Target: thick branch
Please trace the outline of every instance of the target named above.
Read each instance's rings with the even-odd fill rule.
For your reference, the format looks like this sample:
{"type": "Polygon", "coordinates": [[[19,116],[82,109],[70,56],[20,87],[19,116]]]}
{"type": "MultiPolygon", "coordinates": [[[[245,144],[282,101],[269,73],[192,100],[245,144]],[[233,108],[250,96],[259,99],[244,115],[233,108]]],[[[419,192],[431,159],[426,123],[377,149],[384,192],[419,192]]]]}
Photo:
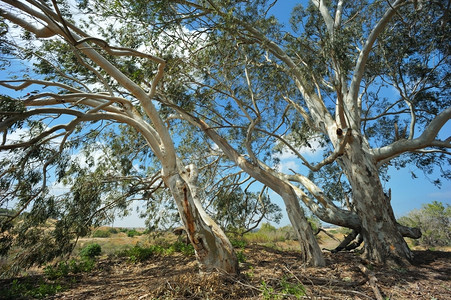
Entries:
{"type": "Polygon", "coordinates": [[[403,4],[407,0],[397,0],[386,12],[379,21],[373,29],[369,35],[360,53],[356,64],[351,82],[349,91],[350,95],[350,99],[354,104],[357,108],[357,103],[360,86],[361,81],[363,77],[366,64],[368,58],[374,43],[379,36],[385,28],[388,23],[391,19],[396,13],[396,9],[403,4]]]}
{"type": "Polygon", "coordinates": [[[451,118],[451,106],[446,109],[437,115],[429,124],[424,131],[418,138],[412,139],[405,139],[397,141],[387,146],[381,148],[373,149],[372,151],[373,159],[377,162],[386,161],[406,152],[419,150],[428,147],[435,145],[439,145],[442,147],[451,148],[451,141],[449,140],[442,142],[435,141],[436,136],[442,128],[451,118]]]}

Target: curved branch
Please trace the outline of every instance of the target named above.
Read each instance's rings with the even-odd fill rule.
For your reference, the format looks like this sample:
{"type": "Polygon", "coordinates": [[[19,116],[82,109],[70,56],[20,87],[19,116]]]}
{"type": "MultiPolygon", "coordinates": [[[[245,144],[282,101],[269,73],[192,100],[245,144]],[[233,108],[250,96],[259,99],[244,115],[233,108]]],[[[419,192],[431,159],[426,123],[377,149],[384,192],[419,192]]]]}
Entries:
{"type": "Polygon", "coordinates": [[[406,140],[400,140],[381,148],[373,149],[371,152],[375,161],[380,163],[385,162],[405,152],[420,150],[424,148],[434,146],[451,148],[451,140],[449,139],[442,141],[436,141],[435,138],[444,125],[451,119],[451,106],[450,106],[435,117],[429,124],[424,131],[418,138],[406,140]]]}
{"type": "Polygon", "coordinates": [[[402,5],[407,1],[405,0],[397,0],[385,13],[373,29],[369,35],[360,53],[356,64],[354,70],[349,90],[350,100],[356,105],[357,103],[361,80],[362,80],[367,60],[371,51],[372,47],[376,40],[385,28],[388,23],[391,19],[396,13],[396,9],[402,5]]]}

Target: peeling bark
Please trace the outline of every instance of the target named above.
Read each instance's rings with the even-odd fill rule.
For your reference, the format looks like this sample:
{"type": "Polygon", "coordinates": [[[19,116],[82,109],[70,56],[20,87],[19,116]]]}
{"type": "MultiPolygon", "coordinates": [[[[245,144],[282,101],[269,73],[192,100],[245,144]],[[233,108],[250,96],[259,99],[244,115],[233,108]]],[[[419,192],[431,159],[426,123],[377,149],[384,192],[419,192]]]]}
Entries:
{"type": "Polygon", "coordinates": [[[200,201],[196,198],[196,191],[195,180],[187,174],[187,171],[182,169],[179,173],[174,170],[171,172],[163,171],[167,175],[163,176],[166,184],[169,188],[176,202],[182,222],[188,237],[195,250],[197,260],[198,260],[201,272],[218,271],[224,272],[231,275],[235,275],[239,274],[238,261],[233,247],[225,234],[222,230],[206,213],[200,205],[200,201]]]}
{"type": "Polygon", "coordinates": [[[408,264],[413,257],[413,255],[399,230],[389,200],[384,193],[376,165],[371,159],[371,156],[366,153],[360,136],[355,136],[352,143],[347,148],[346,155],[341,159],[343,168],[352,188],[355,209],[361,220],[361,233],[365,243],[365,255],[370,259],[376,262],[381,263],[408,264]]]}

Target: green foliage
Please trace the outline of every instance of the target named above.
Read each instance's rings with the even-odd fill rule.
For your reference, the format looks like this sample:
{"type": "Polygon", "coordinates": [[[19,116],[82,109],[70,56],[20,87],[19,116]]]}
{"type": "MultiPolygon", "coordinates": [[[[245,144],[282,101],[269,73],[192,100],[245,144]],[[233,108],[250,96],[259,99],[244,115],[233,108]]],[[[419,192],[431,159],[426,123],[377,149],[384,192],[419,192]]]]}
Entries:
{"type": "Polygon", "coordinates": [[[95,259],[88,257],[83,257],[80,259],[72,259],[68,261],[62,261],[55,265],[48,265],[44,267],[44,273],[46,277],[50,280],[54,280],[59,278],[68,276],[70,273],[77,274],[83,272],[90,272],[94,269],[95,265],[95,259]]]}
{"type": "Polygon", "coordinates": [[[411,211],[405,216],[400,218],[399,222],[404,225],[411,227],[416,227],[420,228],[422,232],[422,236],[418,241],[419,244],[427,246],[447,246],[451,245],[451,206],[448,204],[444,205],[442,202],[434,201],[432,203],[424,204],[421,209],[411,211]]]}
{"type": "Polygon", "coordinates": [[[20,281],[15,278],[10,285],[6,286],[0,288],[0,299],[14,299],[33,298],[42,299],[53,295],[64,290],[64,288],[61,284],[57,283],[50,283],[42,281],[36,284],[29,281],[20,281]]]}
{"type": "Polygon", "coordinates": [[[276,227],[268,223],[263,223],[261,226],[260,230],[259,231],[263,233],[271,233],[276,231],[276,227]]]}
{"type": "Polygon", "coordinates": [[[281,281],[280,284],[282,288],[282,293],[294,296],[297,299],[301,299],[304,295],[305,297],[305,287],[300,282],[292,283],[290,282],[288,277],[284,276],[281,281]]]}
{"type": "Polygon", "coordinates": [[[191,244],[187,244],[183,242],[174,242],[170,247],[174,249],[175,252],[179,252],[187,256],[189,256],[194,255],[195,251],[194,252],[194,248],[191,244]]]}
{"type": "Polygon", "coordinates": [[[95,230],[92,234],[91,236],[95,238],[107,238],[111,236],[111,232],[108,230],[95,230]]]}
{"type": "Polygon", "coordinates": [[[93,258],[100,255],[102,250],[100,245],[98,243],[94,243],[92,244],[87,245],[82,249],[81,250],[79,255],[82,257],[91,258],[93,258]]]}
{"type": "Polygon", "coordinates": [[[51,280],[57,279],[58,278],[67,276],[69,274],[69,270],[70,268],[68,263],[66,262],[59,262],[56,266],[48,265],[44,267],[44,273],[47,278],[51,280]]]}
{"type": "Polygon", "coordinates": [[[236,253],[237,259],[239,263],[243,263],[246,262],[247,258],[244,252],[244,250],[238,250],[240,251],[236,251],[236,253]]]}
{"type": "Polygon", "coordinates": [[[233,238],[231,239],[230,240],[230,241],[233,247],[235,248],[239,248],[244,249],[247,244],[247,242],[243,239],[237,239],[233,238]]]}
{"type": "Polygon", "coordinates": [[[161,255],[171,255],[176,252],[189,256],[194,254],[194,249],[191,244],[187,244],[180,242],[175,242],[175,243],[163,245],[152,245],[147,247],[143,247],[138,244],[131,248],[120,251],[115,254],[120,257],[128,257],[129,261],[133,263],[143,262],[153,257],[161,255]]]}
{"type": "Polygon", "coordinates": [[[299,282],[292,283],[293,279],[287,276],[283,276],[279,282],[277,282],[271,286],[263,280],[261,284],[262,297],[263,299],[274,300],[284,299],[287,297],[293,297],[297,299],[300,299],[305,296],[305,287],[299,282]]]}
{"type": "Polygon", "coordinates": [[[213,201],[214,211],[214,219],[228,232],[238,235],[242,235],[242,233],[258,226],[262,220],[278,222],[282,216],[280,207],[272,203],[267,195],[242,191],[241,188],[236,188],[232,191],[226,190],[221,190],[217,193],[215,193],[215,197],[213,201]]]}
{"type": "Polygon", "coordinates": [[[132,229],[127,231],[127,236],[130,237],[140,236],[143,233],[136,231],[138,230],[132,229]]]}
{"type": "Polygon", "coordinates": [[[275,293],[274,288],[270,286],[264,281],[262,281],[261,285],[262,295],[262,299],[268,300],[273,299],[281,299],[282,296],[275,293]]]}
{"type": "Polygon", "coordinates": [[[291,228],[290,226],[284,227],[278,229],[272,225],[268,223],[263,223],[258,231],[254,232],[249,232],[243,235],[243,240],[248,243],[269,243],[282,242],[286,240],[291,237],[289,232],[291,228]]]}
{"type": "Polygon", "coordinates": [[[116,234],[120,232],[119,231],[118,229],[114,227],[110,227],[109,229],[108,227],[108,231],[112,234],[116,234]]]}

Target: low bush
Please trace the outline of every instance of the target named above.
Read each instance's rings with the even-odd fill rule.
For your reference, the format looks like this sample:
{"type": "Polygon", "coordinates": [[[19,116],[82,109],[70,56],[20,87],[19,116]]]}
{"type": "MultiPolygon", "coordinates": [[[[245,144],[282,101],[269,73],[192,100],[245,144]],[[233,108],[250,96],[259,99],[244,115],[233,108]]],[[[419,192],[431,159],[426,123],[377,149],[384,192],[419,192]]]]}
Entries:
{"type": "Polygon", "coordinates": [[[100,245],[98,243],[94,243],[86,246],[80,251],[80,256],[83,257],[93,258],[100,255],[102,250],[100,245]]]}
{"type": "Polygon", "coordinates": [[[128,230],[127,232],[127,236],[130,237],[140,236],[143,233],[136,231],[138,230],[133,229],[132,230],[128,230]]]}
{"type": "Polygon", "coordinates": [[[34,283],[26,281],[20,282],[16,278],[9,286],[0,287],[0,299],[25,299],[34,298],[41,299],[46,298],[64,290],[63,286],[58,283],[49,283],[41,281],[38,283],[34,283]]]}
{"type": "Polygon", "coordinates": [[[72,259],[66,262],[67,261],[60,262],[54,266],[48,265],[44,267],[44,275],[50,280],[54,280],[63,277],[67,276],[71,273],[76,274],[84,272],[91,272],[95,266],[95,262],[93,258],[85,257],[80,259],[72,259]]]}

